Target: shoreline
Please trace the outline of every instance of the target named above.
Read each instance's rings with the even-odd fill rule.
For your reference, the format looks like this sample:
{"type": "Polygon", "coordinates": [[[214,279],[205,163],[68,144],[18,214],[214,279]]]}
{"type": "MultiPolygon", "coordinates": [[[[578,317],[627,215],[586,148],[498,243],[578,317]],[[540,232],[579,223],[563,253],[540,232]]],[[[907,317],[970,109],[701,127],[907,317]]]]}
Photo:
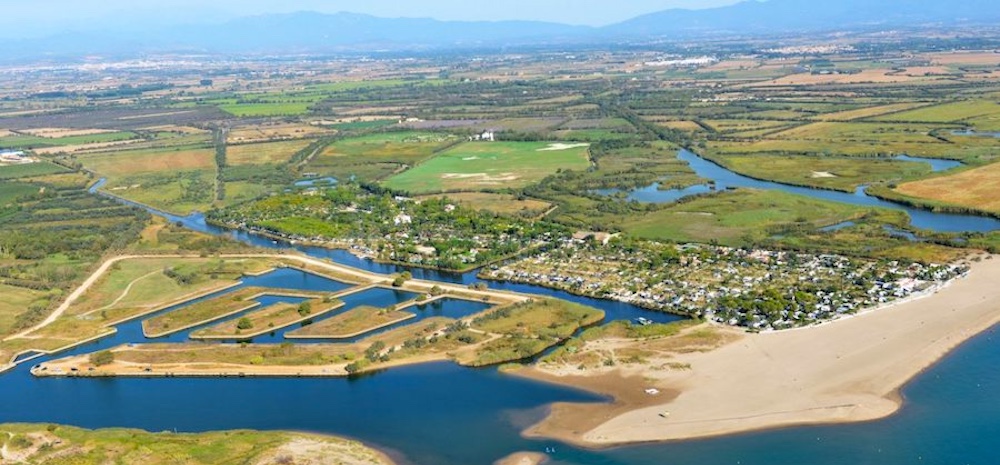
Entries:
{"type": "Polygon", "coordinates": [[[878,420],[893,415],[905,404],[900,389],[966,341],[1000,324],[1000,290],[994,285],[1000,278],[1000,259],[990,257],[972,265],[971,273],[927,294],[821,325],[794,330],[751,334],[703,324],[733,336],[724,345],[706,352],[677,353],[668,360],[689,365],[689,369],[677,370],[654,369],[651,364],[615,368],[615,374],[608,370],[578,370],[574,367],[542,365],[513,373],[527,378],[582,389],[615,398],[611,404],[554,404],[547,418],[523,432],[526,437],[548,437],[590,449],[595,449],[642,443],[679,441],[806,425],[850,423],[878,420]],[[650,386],[661,390],[659,397],[677,392],[676,397],[645,403],[633,399],[650,386]],[[611,374],[632,382],[619,382],[604,390],[598,378],[611,374]],[[589,415],[611,417],[595,426],[585,422],[589,415]]]}

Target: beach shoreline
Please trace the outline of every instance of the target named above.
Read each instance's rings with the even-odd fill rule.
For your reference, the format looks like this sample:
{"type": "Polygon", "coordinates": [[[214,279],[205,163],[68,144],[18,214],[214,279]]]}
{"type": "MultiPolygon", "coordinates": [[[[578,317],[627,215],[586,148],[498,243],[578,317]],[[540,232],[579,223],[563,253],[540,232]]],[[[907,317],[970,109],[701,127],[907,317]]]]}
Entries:
{"type": "Polygon", "coordinates": [[[543,364],[515,372],[517,376],[577,388],[612,397],[614,402],[602,404],[554,404],[548,417],[522,433],[527,437],[547,437],[592,450],[641,443],[680,441],[807,425],[865,422],[886,418],[897,412],[905,404],[900,390],[910,381],[942,359],[961,344],[1000,323],[1000,259],[988,257],[973,264],[970,273],[924,295],[815,326],[793,330],[751,334],[710,324],[703,324],[731,338],[717,349],[674,354],[668,360],[691,367],[683,370],[654,369],[652,364],[580,370],[575,367],[543,364]],[[652,396],[644,401],[639,394],[650,388],[661,390],[659,402],[652,396]],[[609,385],[596,380],[614,374],[621,382],[609,385]],[[587,418],[600,418],[596,425],[587,418]]]}

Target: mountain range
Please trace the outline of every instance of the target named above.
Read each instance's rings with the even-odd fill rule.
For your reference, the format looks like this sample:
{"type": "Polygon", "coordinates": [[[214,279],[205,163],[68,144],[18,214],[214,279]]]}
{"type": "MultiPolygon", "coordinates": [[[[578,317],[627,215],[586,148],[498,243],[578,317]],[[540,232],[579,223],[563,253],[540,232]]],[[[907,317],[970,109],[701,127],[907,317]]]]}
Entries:
{"type": "Polygon", "coordinates": [[[9,59],[94,55],[122,55],[161,52],[231,53],[309,53],[388,50],[396,51],[574,43],[605,43],[618,40],[688,38],[712,34],[774,34],[798,32],[910,27],[931,24],[940,26],[963,25],[995,25],[1000,19],[1000,10],[993,0],[964,0],[960,2],[943,2],[936,0],[749,0],[734,5],[700,10],[673,9],[645,15],[606,27],[591,27],[527,21],[470,22],[409,18],[384,18],[352,13],[323,14],[310,12],[245,17],[218,24],[175,25],[145,30],[104,27],[98,30],[70,32],[39,39],[0,40],[0,54],[9,59]]]}

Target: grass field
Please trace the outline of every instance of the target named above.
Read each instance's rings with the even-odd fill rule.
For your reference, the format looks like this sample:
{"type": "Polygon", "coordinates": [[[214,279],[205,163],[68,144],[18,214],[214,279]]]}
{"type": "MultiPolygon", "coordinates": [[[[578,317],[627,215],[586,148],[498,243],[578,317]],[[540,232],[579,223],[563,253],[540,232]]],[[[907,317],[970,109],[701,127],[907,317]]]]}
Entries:
{"type": "Polygon", "coordinates": [[[12,203],[21,197],[39,192],[39,186],[30,184],[14,182],[5,182],[0,185],[0,207],[3,207],[12,203]]]}
{"type": "Polygon", "coordinates": [[[566,149],[547,150],[558,146],[549,143],[527,142],[502,142],[484,143],[466,143],[453,148],[414,168],[388,179],[384,184],[390,188],[415,194],[454,191],[470,191],[510,187],[514,188],[529,185],[561,170],[586,170],[590,165],[587,147],[568,145],[566,149]]]}
{"type": "Polygon", "coordinates": [[[18,135],[0,138],[0,147],[20,149],[28,149],[44,147],[80,145],[113,142],[138,138],[137,134],[130,132],[108,132],[104,133],[83,135],[75,135],[64,137],[46,137],[22,135],[18,135]]]}
{"type": "Polygon", "coordinates": [[[956,174],[903,184],[897,187],[896,191],[905,195],[992,212],[1000,213],[1000,164],[994,164],[968,170],[956,174]]]}
{"type": "Polygon", "coordinates": [[[604,311],[569,302],[552,299],[538,299],[533,301],[497,309],[473,320],[472,327],[486,332],[500,334],[506,336],[486,343],[474,352],[458,359],[461,364],[473,366],[484,366],[527,358],[536,355],[561,340],[571,337],[578,329],[598,323],[605,317],[604,311]]]}
{"type": "Polygon", "coordinates": [[[354,177],[368,181],[377,181],[389,176],[405,168],[431,158],[437,150],[455,141],[454,136],[421,132],[394,132],[353,138],[339,141],[330,145],[304,168],[304,171],[317,173],[343,179],[354,177]]]}
{"type": "Polygon", "coordinates": [[[266,259],[252,259],[221,260],[213,259],[158,259],[151,258],[120,261],[70,308],[67,314],[76,315],[102,310],[112,321],[120,318],[125,313],[143,309],[149,309],[199,291],[233,283],[245,272],[258,272],[269,268],[272,264],[266,259]],[[181,275],[191,276],[183,283],[166,275],[164,269],[171,269],[181,275]]]}
{"type": "Polygon", "coordinates": [[[412,318],[417,315],[409,312],[385,309],[368,306],[361,306],[311,325],[306,326],[290,334],[295,337],[329,338],[333,339],[340,338],[346,338],[365,333],[384,326],[412,318]]]}
{"type": "Polygon", "coordinates": [[[519,199],[513,195],[473,192],[468,193],[454,193],[443,195],[426,196],[425,198],[437,198],[444,197],[461,205],[483,211],[488,211],[500,214],[516,214],[539,215],[551,208],[551,203],[532,199],[519,199]]]}
{"type": "Polygon", "coordinates": [[[26,312],[34,304],[44,306],[48,305],[47,294],[44,292],[0,284],[0,316],[0,338],[12,333],[16,323],[18,316],[26,312]]]}
{"type": "Polygon", "coordinates": [[[302,465],[319,465],[331,463],[385,465],[391,462],[359,442],[332,437],[298,433],[239,431],[181,434],[165,432],[155,433],[129,429],[86,430],[74,427],[51,425],[1,424],[0,429],[0,443],[11,463],[50,464],[127,464],[142,463],[148,465],[182,464],[191,465],[288,463],[302,465]]]}
{"type": "Polygon", "coordinates": [[[250,298],[266,291],[260,288],[244,288],[237,292],[202,301],[150,318],[142,323],[144,333],[148,336],[155,337],[174,332],[203,323],[212,321],[237,312],[261,305],[250,298]]]}
{"type": "Polygon", "coordinates": [[[110,177],[130,175],[136,173],[164,172],[169,173],[180,171],[204,169],[213,169],[215,165],[214,157],[215,153],[212,148],[190,147],[188,148],[136,150],[90,154],[79,156],[79,160],[88,168],[102,175],[110,177]]]}
{"type": "Polygon", "coordinates": [[[70,170],[55,164],[43,161],[43,162],[19,165],[6,165],[0,166],[0,180],[17,179],[22,178],[43,176],[69,172],[70,170]]]}
{"type": "Polygon", "coordinates": [[[850,121],[868,118],[906,111],[927,104],[921,103],[897,103],[893,104],[883,105],[823,114],[812,118],[820,121],[850,121]]]}
{"type": "Polygon", "coordinates": [[[644,239],[707,243],[713,241],[728,245],[738,245],[755,238],[762,239],[770,236],[772,227],[800,224],[808,228],[815,228],[834,224],[858,218],[867,213],[867,209],[774,191],[738,190],[674,205],[658,211],[648,213],[642,217],[626,220],[622,226],[627,233],[644,239]]]}
{"type": "Polygon", "coordinates": [[[310,306],[310,313],[303,314],[299,312],[299,303],[278,303],[258,310],[254,310],[238,320],[225,321],[204,329],[191,333],[193,339],[204,338],[251,337],[284,327],[306,319],[321,315],[342,304],[338,302],[324,303],[323,299],[314,299],[304,302],[310,306]],[[252,326],[248,328],[240,328],[239,323],[244,320],[249,321],[252,326]]]}
{"type": "Polygon", "coordinates": [[[282,163],[287,161],[296,153],[308,146],[313,141],[307,140],[232,145],[227,146],[226,161],[228,165],[253,165],[277,163],[282,163]]]}
{"type": "Polygon", "coordinates": [[[882,121],[919,122],[935,122],[946,123],[957,122],[992,115],[1000,114],[1000,104],[992,101],[982,100],[970,100],[943,104],[884,116],[875,119],[882,121]]]}
{"type": "Polygon", "coordinates": [[[917,178],[931,174],[931,167],[927,163],[909,162],[887,159],[803,156],[756,155],[754,156],[728,156],[718,157],[718,161],[732,170],[759,179],[767,179],[789,184],[812,186],[853,192],[859,185],[892,182],[917,178]]]}
{"type": "Polygon", "coordinates": [[[104,189],[115,195],[165,211],[186,215],[193,211],[206,211],[215,204],[214,187],[215,169],[209,168],[200,170],[178,171],[165,170],[158,172],[137,173],[125,176],[109,178],[109,182],[104,189]]]}

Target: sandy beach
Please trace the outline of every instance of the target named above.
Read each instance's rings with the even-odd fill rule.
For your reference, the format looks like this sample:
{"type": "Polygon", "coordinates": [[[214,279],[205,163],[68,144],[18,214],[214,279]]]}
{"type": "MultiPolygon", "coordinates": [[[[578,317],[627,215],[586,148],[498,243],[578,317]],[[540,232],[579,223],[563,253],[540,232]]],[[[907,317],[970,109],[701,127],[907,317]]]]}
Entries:
{"type": "Polygon", "coordinates": [[[1000,321],[1000,259],[989,259],[973,265],[970,274],[929,296],[815,327],[792,331],[746,335],[734,329],[716,329],[727,336],[727,342],[711,351],[685,351],[639,366],[615,368],[613,373],[623,381],[605,390],[587,376],[608,377],[608,370],[579,370],[574,367],[545,365],[520,374],[542,380],[571,385],[615,396],[619,402],[601,407],[566,404],[554,405],[551,416],[525,433],[530,436],[546,436],[595,448],[637,442],[683,440],[797,425],[865,421],[891,416],[902,404],[899,388],[960,344],[1000,321]],[[634,400],[646,389],[654,386],[671,394],[653,404],[634,400]],[[585,419],[596,416],[614,416],[596,425],[587,425],[585,419]],[[664,360],[690,368],[663,370],[664,360]],[[621,413],[622,406],[634,406],[621,413]]]}

